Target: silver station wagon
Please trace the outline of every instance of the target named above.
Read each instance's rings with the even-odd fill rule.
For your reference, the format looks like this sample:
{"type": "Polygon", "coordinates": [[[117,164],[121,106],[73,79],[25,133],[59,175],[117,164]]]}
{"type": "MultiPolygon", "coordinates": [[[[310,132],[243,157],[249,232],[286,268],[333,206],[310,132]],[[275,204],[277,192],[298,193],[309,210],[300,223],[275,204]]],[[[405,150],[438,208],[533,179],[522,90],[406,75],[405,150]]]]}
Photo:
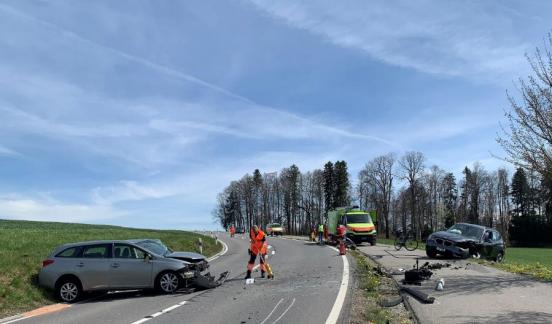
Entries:
{"type": "Polygon", "coordinates": [[[156,289],[163,293],[173,293],[182,287],[192,283],[199,278],[204,282],[212,277],[201,276],[201,271],[208,269],[208,264],[204,256],[193,252],[173,252],[158,240],[142,239],[144,240],[123,240],[93,241],[67,244],[57,247],[43,263],[39,276],[39,285],[54,290],[59,298],[65,302],[73,302],[79,299],[83,292],[92,291],[124,290],[135,289],[156,289]]]}

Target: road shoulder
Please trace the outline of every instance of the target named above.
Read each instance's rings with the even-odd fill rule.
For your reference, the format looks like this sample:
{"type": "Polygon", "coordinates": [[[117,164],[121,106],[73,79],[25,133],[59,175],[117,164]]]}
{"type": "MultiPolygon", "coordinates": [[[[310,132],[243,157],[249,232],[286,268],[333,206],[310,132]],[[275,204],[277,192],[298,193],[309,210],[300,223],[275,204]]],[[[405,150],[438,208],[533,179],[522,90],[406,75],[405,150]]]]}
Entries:
{"type": "Polygon", "coordinates": [[[509,323],[532,322],[552,322],[552,310],[549,303],[544,301],[552,300],[552,284],[535,280],[530,278],[506,272],[490,267],[485,267],[472,260],[451,260],[429,259],[422,250],[410,251],[401,250],[397,251],[391,246],[383,245],[359,247],[361,251],[393,274],[393,278],[399,283],[405,276],[399,269],[412,269],[418,258],[420,266],[426,262],[433,264],[440,263],[448,266],[438,269],[434,269],[432,277],[428,280],[422,282],[421,286],[408,286],[436,298],[434,304],[424,304],[413,298],[408,299],[415,315],[421,323],[455,323],[478,322],[509,323]],[[444,291],[435,291],[436,283],[442,277],[445,281],[444,291]]]}

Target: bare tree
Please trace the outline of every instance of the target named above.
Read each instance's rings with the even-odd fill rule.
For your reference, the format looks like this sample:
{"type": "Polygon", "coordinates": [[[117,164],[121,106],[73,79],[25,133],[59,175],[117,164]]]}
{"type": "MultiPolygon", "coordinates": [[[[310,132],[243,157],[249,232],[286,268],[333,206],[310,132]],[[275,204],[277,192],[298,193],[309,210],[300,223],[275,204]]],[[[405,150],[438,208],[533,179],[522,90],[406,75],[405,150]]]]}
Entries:
{"type": "MultiPolygon", "coordinates": [[[[400,159],[399,163],[403,170],[403,178],[407,180],[409,184],[410,198],[410,207],[411,225],[419,240],[421,236],[421,223],[420,219],[416,217],[417,213],[416,212],[417,207],[416,198],[417,189],[416,191],[417,182],[423,173],[425,157],[421,152],[412,151],[407,153],[400,159]]],[[[406,231],[406,225],[403,221],[403,231],[406,231]]]]}
{"type": "Polygon", "coordinates": [[[378,213],[384,221],[384,226],[386,238],[389,238],[390,231],[389,221],[389,217],[391,206],[391,200],[393,180],[393,166],[395,162],[395,158],[393,154],[386,154],[388,155],[379,156],[370,161],[361,172],[360,183],[359,188],[363,190],[363,193],[359,192],[359,195],[365,194],[366,200],[373,200],[376,206],[378,213]]]}
{"type": "Polygon", "coordinates": [[[505,113],[508,120],[508,127],[503,127],[503,135],[496,138],[508,155],[507,160],[526,169],[535,170],[544,178],[552,179],[552,55],[550,48],[552,44],[552,34],[548,34],[548,42],[542,51],[537,48],[533,57],[527,56],[528,61],[534,73],[525,80],[521,79],[520,84],[521,100],[516,100],[512,95],[508,96],[512,110],[505,113]]]}

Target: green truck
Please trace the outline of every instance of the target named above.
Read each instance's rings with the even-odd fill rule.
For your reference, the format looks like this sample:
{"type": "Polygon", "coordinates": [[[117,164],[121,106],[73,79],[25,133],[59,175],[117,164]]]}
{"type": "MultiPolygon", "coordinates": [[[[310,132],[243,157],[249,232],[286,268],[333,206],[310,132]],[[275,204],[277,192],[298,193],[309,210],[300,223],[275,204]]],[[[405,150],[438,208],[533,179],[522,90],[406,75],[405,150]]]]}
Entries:
{"type": "Polygon", "coordinates": [[[376,235],[377,233],[375,224],[377,220],[376,215],[376,211],[365,211],[361,210],[356,206],[351,207],[341,207],[328,212],[327,224],[328,228],[328,232],[334,242],[337,235],[337,228],[341,225],[345,226],[346,230],[346,236],[357,244],[364,242],[368,242],[372,245],[376,245],[376,235]]]}

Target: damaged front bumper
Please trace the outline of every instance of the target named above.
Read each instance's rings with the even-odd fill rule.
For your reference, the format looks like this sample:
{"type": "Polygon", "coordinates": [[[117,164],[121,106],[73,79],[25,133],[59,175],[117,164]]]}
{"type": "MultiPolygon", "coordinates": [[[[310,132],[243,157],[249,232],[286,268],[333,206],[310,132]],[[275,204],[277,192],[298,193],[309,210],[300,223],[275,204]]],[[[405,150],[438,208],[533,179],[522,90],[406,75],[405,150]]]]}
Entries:
{"type": "Polygon", "coordinates": [[[230,271],[226,271],[220,274],[218,279],[217,279],[209,273],[202,274],[200,270],[190,270],[187,268],[179,271],[180,276],[184,279],[185,285],[187,287],[191,286],[195,286],[206,289],[209,289],[217,287],[224,283],[228,276],[230,271]]]}
{"type": "Polygon", "coordinates": [[[448,240],[440,238],[432,238],[427,240],[426,246],[426,250],[434,253],[457,258],[468,258],[472,253],[475,248],[474,244],[471,242],[455,242],[448,240]]]}

